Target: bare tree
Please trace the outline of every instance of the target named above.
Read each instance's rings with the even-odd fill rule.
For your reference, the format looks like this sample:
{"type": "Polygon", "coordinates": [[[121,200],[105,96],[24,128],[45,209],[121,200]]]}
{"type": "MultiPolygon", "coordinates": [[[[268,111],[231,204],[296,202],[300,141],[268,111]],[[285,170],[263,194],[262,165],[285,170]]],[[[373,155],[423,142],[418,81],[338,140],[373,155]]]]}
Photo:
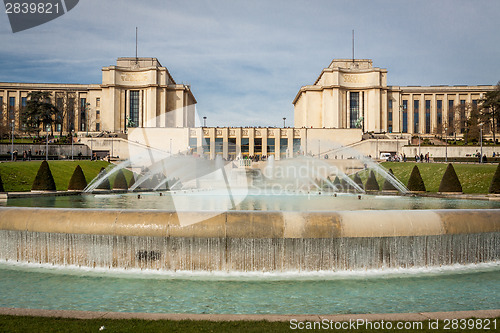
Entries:
{"type": "Polygon", "coordinates": [[[500,124],[500,80],[496,86],[494,90],[486,93],[484,97],[481,101],[481,107],[480,109],[481,113],[481,117],[484,123],[488,125],[492,132],[493,136],[493,141],[496,142],[496,134],[499,130],[500,124]]]}

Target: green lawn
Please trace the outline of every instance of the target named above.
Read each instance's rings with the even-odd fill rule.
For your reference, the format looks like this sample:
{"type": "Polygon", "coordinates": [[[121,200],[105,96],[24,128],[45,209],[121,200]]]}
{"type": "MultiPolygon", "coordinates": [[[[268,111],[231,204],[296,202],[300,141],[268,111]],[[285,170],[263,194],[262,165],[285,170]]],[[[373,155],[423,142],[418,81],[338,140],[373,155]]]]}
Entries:
{"type": "MultiPolygon", "coordinates": [[[[389,327],[393,329],[380,330],[382,329],[348,328],[339,330],[331,329],[301,330],[296,327],[292,328],[289,322],[247,321],[226,321],[220,322],[184,320],[180,321],[164,320],[149,320],[127,319],[120,320],[102,319],[83,320],[75,319],[30,317],[21,317],[0,315],[0,332],[100,332],[125,332],[291,332],[298,331],[319,332],[330,331],[353,332],[458,332],[465,331],[460,329],[453,329],[450,322],[445,328],[445,322],[440,319],[438,329],[429,328],[429,321],[421,321],[421,329],[417,326],[413,329],[397,329],[397,322],[393,322],[388,326],[388,322],[384,321],[385,328],[389,327]]],[[[493,324],[498,328],[500,318],[493,318],[489,321],[489,330],[467,329],[466,332],[495,331],[493,324]]],[[[479,321],[485,326],[486,318],[479,321]]],[[[461,323],[457,320],[457,327],[461,323]]]]}
{"type": "MultiPolygon", "coordinates": [[[[428,192],[437,192],[443,175],[448,164],[442,163],[388,162],[380,164],[387,169],[391,168],[396,176],[403,184],[407,185],[413,167],[417,165],[428,192]]],[[[467,194],[482,193],[488,193],[489,187],[497,166],[496,164],[458,164],[453,165],[463,188],[463,192],[467,194]]],[[[384,180],[381,176],[376,176],[381,188],[384,180]]],[[[363,181],[366,182],[366,173],[362,172],[360,175],[363,181]]]]}
{"type": "MultiPolygon", "coordinates": [[[[20,161],[16,162],[8,162],[0,163],[0,173],[4,186],[5,191],[9,192],[26,191],[30,191],[31,187],[41,163],[41,161],[20,161]]],[[[97,176],[102,167],[108,167],[109,163],[102,161],[82,161],[49,161],[49,165],[55,181],[57,190],[62,191],[67,190],[70,179],[77,165],[80,165],[85,175],[87,183],[97,176]]],[[[132,173],[127,170],[126,175],[127,181],[129,181],[132,173]]],[[[111,184],[113,184],[114,177],[111,177],[111,184]]]]}

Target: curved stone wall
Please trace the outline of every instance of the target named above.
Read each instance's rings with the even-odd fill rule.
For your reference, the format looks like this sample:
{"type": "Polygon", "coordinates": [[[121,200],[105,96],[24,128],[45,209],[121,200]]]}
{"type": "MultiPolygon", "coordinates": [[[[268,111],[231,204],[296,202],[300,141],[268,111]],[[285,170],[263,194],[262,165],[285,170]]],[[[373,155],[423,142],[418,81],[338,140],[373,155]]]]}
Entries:
{"type": "Polygon", "coordinates": [[[231,211],[218,213],[210,212],[181,212],[142,210],[113,210],[3,207],[0,210],[0,230],[12,230],[38,232],[127,236],[184,237],[240,238],[329,238],[352,237],[389,237],[500,232],[500,210],[489,209],[467,210],[419,210],[391,211],[387,210],[320,212],[231,211]]]}

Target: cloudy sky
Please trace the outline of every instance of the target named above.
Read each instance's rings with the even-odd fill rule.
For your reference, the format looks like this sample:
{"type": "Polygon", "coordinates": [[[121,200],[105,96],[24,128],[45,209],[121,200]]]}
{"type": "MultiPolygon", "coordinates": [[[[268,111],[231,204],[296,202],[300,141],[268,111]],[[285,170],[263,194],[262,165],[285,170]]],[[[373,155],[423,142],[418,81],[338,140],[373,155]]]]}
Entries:
{"type": "Polygon", "coordinates": [[[135,55],[135,27],[139,27],[139,56],[157,58],[170,72],[178,83],[190,84],[198,102],[197,109],[200,116],[207,116],[208,126],[282,126],[282,118],[287,116],[287,125],[291,125],[293,117],[293,100],[301,86],[313,83],[323,69],[335,58],[352,58],[351,33],[354,28],[356,57],[373,59],[374,66],[388,69],[388,85],[421,85],[496,84],[500,79],[500,22],[500,0],[383,1],[372,0],[364,1],[294,1],[232,1],[206,0],[194,1],[80,0],[79,4],[67,14],[41,26],[13,34],[6,13],[0,13],[0,82],[101,83],[101,67],[115,64],[118,57],[135,55]]]}

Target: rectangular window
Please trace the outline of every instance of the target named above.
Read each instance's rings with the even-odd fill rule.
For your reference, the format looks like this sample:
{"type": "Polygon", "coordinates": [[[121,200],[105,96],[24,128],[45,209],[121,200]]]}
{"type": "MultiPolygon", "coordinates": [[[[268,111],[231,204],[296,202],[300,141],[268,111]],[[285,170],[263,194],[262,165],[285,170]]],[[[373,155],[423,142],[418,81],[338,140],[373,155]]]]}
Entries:
{"type": "Polygon", "coordinates": [[[393,112],[393,100],[391,99],[389,99],[388,104],[388,121],[391,122],[392,122],[393,118],[392,120],[393,112]]]}
{"type": "Polygon", "coordinates": [[[403,112],[402,121],[403,133],[407,133],[408,131],[408,100],[403,100],[403,112]]]}
{"type": "Polygon", "coordinates": [[[388,132],[391,133],[392,133],[392,125],[389,125],[388,128],[388,132]]]}
{"type": "Polygon", "coordinates": [[[13,120],[15,117],[15,106],[16,104],[15,97],[9,97],[9,116],[10,120],[13,120]]]}
{"type": "Polygon", "coordinates": [[[356,124],[359,117],[359,92],[350,92],[350,128],[356,128],[356,124]]]}
{"type": "Polygon", "coordinates": [[[414,133],[418,133],[419,131],[419,100],[414,100],[414,111],[413,109],[414,117],[414,133]]]}
{"type": "Polygon", "coordinates": [[[429,134],[431,129],[431,115],[430,111],[431,105],[431,101],[429,100],[425,100],[425,133],[429,134]]]}
{"type": "Polygon", "coordinates": [[[96,131],[100,131],[100,123],[96,123],[96,131]]]}
{"type": "Polygon", "coordinates": [[[75,99],[74,97],[70,97],[68,98],[67,113],[67,127],[70,132],[74,130],[75,116],[75,99]]]}
{"type": "Polygon", "coordinates": [[[294,138],[293,141],[293,151],[294,153],[298,153],[301,149],[301,139],[299,138],[294,138]]]}
{"type": "Polygon", "coordinates": [[[189,148],[192,149],[196,149],[197,147],[197,138],[195,137],[190,137],[189,140],[189,148]]]}
{"type": "Polygon", "coordinates": [[[249,150],[249,138],[242,138],[241,141],[241,153],[243,154],[247,154],[248,156],[249,150]]]}
{"type": "Polygon", "coordinates": [[[257,154],[261,154],[262,152],[262,138],[254,138],[254,153],[257,154]]]}
{"type": "Polygon", "coordinates": [[[218,154],[222,154],[223,152],[223,138],[215,138],[215,153],[218,154]]]}
{"type": "Polygon", "coordinates": [[[275,152],[275,139],[273,138],[267,138],[267,153],[268,155],[276,153],[275,152]]]}
{"type": "Polygon", "coordinates": [[[288,145],[288,139],[286,138],[280,138],[280,155],[283,157],[285,157],[287,153],[288,145]]]}
{"type": "Polygon", "coordinates": [[[64,103],[64,102],[63,98],[59,97],[57,98],[56,99],[56,108],[61,112],[63,111],[64,103]]]}
{"type": "Polygon", "coordinates": [[[96,119],[100,119],[100,110],[96,110],[96,119]]]}
{"type": "Polygon", "coordinates": [[[205,154],[209,154],[211,149],[210,148],[210,138],[205,138],[203,144],[203,151],[205,154]]]}
{"type": "Polygon", "coordinates": [[[127,126],[130,127],[138,127],[139,125],[139,91],[130,91],[130,115],[129,117],[127,126]]]}
{"type": "MultiPolygon", "coordinates": [[[[21,109],[20,111],[24,114],[26,106],[27,106],[27,97],[21,97],[21,109]]],[[[24,120],[24,117],[20,116],[20,126],[24,129],[26,124],[24,120]]]]}
{"type": "Polygon", "coordinates": [[[61,124],[56,124],[56,132],[60,132],[61,130],[61,124]]]}
{"type": "Polygon", "coordinates": [[[437,125],[440,126],[442,125],[442,100],[437,100],[437,125]]]}
{"type": "Polygon", "coordinates": [[[233,158],[236,153],[236,146],[237,146],[236,142],[236,138],[228,138],[228,153],[229,155],[233,155],[233,158]]]}
{"type": "Polygon", "coordinates": [[[80,98],[80,130],[82,131],[86,131],[87,129],[87,120],[88,122],[87,115],[87,107],[86,98],[80,98]]]}
{"type": "Polygon", "coordinates": [[[100,107],[100,98],[96,98],[96,107],[100,107]]]}

